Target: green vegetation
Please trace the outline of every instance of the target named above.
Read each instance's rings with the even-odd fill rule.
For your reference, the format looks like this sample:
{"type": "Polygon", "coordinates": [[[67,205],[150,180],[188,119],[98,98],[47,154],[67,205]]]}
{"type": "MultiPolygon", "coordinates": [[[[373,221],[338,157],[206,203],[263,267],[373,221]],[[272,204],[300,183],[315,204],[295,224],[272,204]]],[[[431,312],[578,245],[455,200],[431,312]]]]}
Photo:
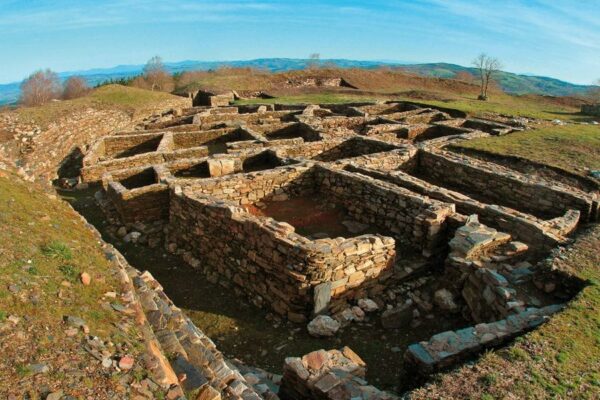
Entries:
{"type": "Polygon", "coordinates": [[[498,114],[545,119],[557,119],[575,121],[588,121],[594,119],[589,117],[581,115],[577,108],[551,103],[538,98],[521,97],[498,93],[493,93],[487,101],[478,101],[475,95],[459,95],[446,93],[426,92],[420,93],[425,99],[411,97],[410,95],[396,92],[380,92],[367,95],[353,95],[349,93],[341,93],[337,92],[283,96],[271,99],[256,99],[239,101],[238,104],[270,104],[279,103],[283,104],[304,103],[308,104],[323,103],[339,103],[353,101],[398,100],[412,101],[440,107],[451,108],[463,111],[472,116],[479,117],[485,117],[491,114],[498,114]],[[439,100],[431,100],[426,97],[439,98],[439,100]]]}
{"type": "Polygon", "coordinates": [[[3,351],[11,355],[0,362],[0,393],[38,391],[36,385],[46,384],[50,387],[63,387],[70,393],[77,393],[80,387],[72,376],[65,382],[64,369],[86,364],[86,372],[98,388],[117,385],[105,379],[101,366],[81,347],[84,334],[80,329],[72,338],[64,333],[70,327],[63,322],[64,315],[83,319],[92,334],[119,345],[139,359],[141,341],[137,333],[122,327],[123,316],[111,309],[103,296],[106,292],[119,291],[120,285],[113,266],[106,258],[96,238],[70,207],[31,183],[23,182],[16,176],[0,170],[0,254],[0,324],[10,325],[8,333],[5,325],[2,334],[11,339],[2,345],[3,351]],[[51,371],[34,381],[20,379],[31,374],[30,365],[45,364],[51,371]],[[78,279],[80,270],[89,273],[93,282],[85,287],[78,279]]]}
{"type": "Polygon", "coordinates": [[[71,251],[67,245],[61,242],[54,241],[49,244],[42,247],[42,253],[47,256],[53,258],[59,258],[65,260],[69,260],[73,257],[71,251]]]}
{"type": "Polygon", "coordinates": [[[242,100],[236,101],[236,104],[330,104],[352,102],[368,102],[387,97],[388,96],[368,95],[357,95],[333,93],[320,93],[318,94],[310,94],[287,96],[278,97],[270,99],[258,99],[242,100]]]}
{"type": "Polygon", "coordinates": [[[139,112],[168,100],[176,99],[176,96],[163,92],[153,91],[118,85],[106,85],[93,90],[86,96],[72,100],[60,101],[53,101],[42,106],[30,107],[19,107],[15,111],[23,122],[30,122],[45,127],[52,123],[57,121],[62,117],[66,116],[77,110],[82,110],[91,107],[102,109],[115,108],[126,112],[132,114],[139,112]]]}
{"type": "MultiPolygon", "coordinates": [[[[533,98],[517,96],[513,96],[499,93],[492,93],[489,97],[487,101],[478,101],[475,96],[462,96],[441,101],[431,100],[413,100],[431,105],[443,107],[454,108],[465,112],[473,116],[484,117],[490,113],[514,116],[544,119],[556,119],[578,121],[588,121],[592,118],[581,115],[577,108],[547,102],[540,98],[533,98]]],[[[411,100],[410,98],[404,98],[404,100],[411,100]]]]}
{"type": "Polygon", "coordinates": [[[496,398],[543,399],[549,398],[562,399],[595,399],[600,391],[600,318],[600,254],[597,247],[600,242],[600,225],[595,225],[579,236],[572,249],[561,263],[561,270],[582,280],[587,285],[568,305],[564,311],[554,316],[540,328],[518,339],[508,348],[486,354],[473,366],[466,366],[444,375],[438,375],[435,384],[414,392],[412,398],[416,400],[438,398],[439,393],[445,398],[481,398],[486,393],[496,398]]]}
{"type": "Polygon", "coordinates": [[[564,126],[552,126],[508,135],[477,139],[461,143],[460,147],[467,149],[475,149],[501,155],[509,155],[523,157],[538,162],[554,166],[576,173],[585,175],[585,168],[596,170],[600,169],[600,127],[592,125],[568,125],[564,126]]]}
{"type": "MultiPolygon", "coordinates": [[[[589,90],[589,86],[583,85],[578,85],[552,78],[536,76],[521,75],[503,71],[499,71],[496,75],[496,80],[503,90],[510,93],[520,94],[527,93],[534,93],[557,96],[572,95],[579,95],[584,94],[589,90]]],[[[409,71],[425,76],[444,78],[454,78],[457,73],[466,72],[476,77],[478,72],[475,68],[445,63],[432,63],[428,64],[420,64],[404,66],[403,68],[409,71]]]]}

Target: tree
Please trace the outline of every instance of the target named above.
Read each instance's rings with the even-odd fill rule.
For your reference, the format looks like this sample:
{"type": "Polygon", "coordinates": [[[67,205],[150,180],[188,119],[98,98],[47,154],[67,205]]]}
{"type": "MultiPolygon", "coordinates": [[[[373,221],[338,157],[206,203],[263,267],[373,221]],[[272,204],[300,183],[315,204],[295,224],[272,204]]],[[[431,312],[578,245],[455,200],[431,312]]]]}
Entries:
{"type": "Polygon", "coordinates": [[[309,69],[313,69],[318,67],[320,63],[320,53],[313,53],[309,55],[309,60],[307,64],[307,65],[309,69]]]}
{"type": "Polygon", "coordinates": [[[153,92],[155,90],[168,91],[172,90],[173,84],[173,80],[172,76],[168,73],[162,61],[161,57],[157,56],[154,56],[147,62],[144,68],[143,73],[144,79],[147,81],[148,85],[153,92]]]}
{"type": "Polygon", "coordinates": [[[62,98],[66,100],[78,98],[87,95],[90,89],[85,79],[79,76],[73,76],[68,78],[64,84],[64,86],[62,98]]]}
{"type": "Polygon", "coordinates": [[[61,93],[61,88],[59,79],[57,74],[49,69],[41,70],[35,72],[22,82],[21,87],[21,95],[20,102],[25,105],[30,106],[35,106],[44,104],[50,101],[50,100],[59,98],[61,93]]]}
{"type": "Polygon", "coordinates": [[[473,65],[477,68],[479,76],[480,84],[480,95],[478,96],[478,100],[487,100],[487,96],[488,90],[490,83],[493,79],[494,75],[502,68],[501,62],[497,59],[489,56],[484,53],[482,53],[472,61],[473,65]]]}

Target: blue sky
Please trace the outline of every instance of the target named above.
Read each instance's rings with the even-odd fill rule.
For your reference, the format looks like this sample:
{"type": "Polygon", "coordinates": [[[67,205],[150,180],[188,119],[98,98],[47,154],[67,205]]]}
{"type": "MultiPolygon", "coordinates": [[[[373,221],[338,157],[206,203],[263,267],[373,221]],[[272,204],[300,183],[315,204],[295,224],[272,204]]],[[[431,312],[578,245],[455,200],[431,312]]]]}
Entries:
{"type": "Polygon", "coordinates": [[[0,83],[20,80],[36,69],[48,67],[58,72],[128,64],[141,64],[157,53],[166,61],[195,60],[234,60],[268,57],[304,58],[317,51],[324,58],[344,58],[368,60],[397,60],[413,62],[447,62],[467,65],[480,51],[499,57],[508,71],[549,76],[577,83],[591,83],[600,77],[600,0],[552,0],[510,1],[446,0],[382,1],[242,0],[230,1],[96,0],[0,0],[0,83]]]}

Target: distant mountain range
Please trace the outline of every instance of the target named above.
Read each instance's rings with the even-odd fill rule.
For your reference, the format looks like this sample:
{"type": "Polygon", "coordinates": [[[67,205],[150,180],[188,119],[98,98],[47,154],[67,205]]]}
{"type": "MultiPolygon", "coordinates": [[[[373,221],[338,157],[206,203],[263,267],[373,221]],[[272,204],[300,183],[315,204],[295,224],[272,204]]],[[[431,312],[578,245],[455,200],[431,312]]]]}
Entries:
{"type": "MultiPolygon", "coordinates": [[[[502,71],[498,73],[497,80],[502,88],[508,93],[521,94],[530,93],[556,96],[571,95],[581,95],[588,91],[592,86],[574,84],[553,78],[512,73],[502,71]]],[[[303,69],[309,64],[310,60],[304,59],[274,58],[263,58],[259,59],[235,61],[196,61],[190,60],[165,63],[166,68],[173,73],[194,70],[211,70],[222,66],[239,67],[251,67],[264,69],[274,72],[278,72],[303,69]]],[[[365,61],[341,59],[322,59],[321,64],[333,64],[343,68],[359,68],[370,69],[383,66],[400,67],[419,75],[446,78],[453,78],[458,72],[468,72],[475,75],[477,71],[473,68],[453,64],[441,63],[415,64],[400,62],[376,61],[365,61]]],[[[116,80],[139,75],[142,71],[144,65],[120,65],[110,68],[93,69],[81,71],[72,71],[59,73],[59,77],[64,80],[70,76],[77,75],[85,77],[89,84],[93,86],[108,80],[116,80]]],[[[9,104],[17,102],[20,91],[20,82],[5,84],[0,84],[0,105],[9,104]]]]}

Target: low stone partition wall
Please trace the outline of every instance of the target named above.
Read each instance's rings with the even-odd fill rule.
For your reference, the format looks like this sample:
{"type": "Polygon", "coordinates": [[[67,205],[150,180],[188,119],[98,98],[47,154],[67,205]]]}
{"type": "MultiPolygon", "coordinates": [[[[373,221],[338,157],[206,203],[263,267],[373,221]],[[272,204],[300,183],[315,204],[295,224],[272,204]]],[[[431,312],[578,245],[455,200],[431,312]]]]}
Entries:
{"type": "Polygon", "coordinates": [[[510,208],[497,205],[483,203],[473,199],[461,193],[429,183],[402,171],[378,171],[371,167],[365,167],[353,163],[346,166],[347,170],[359,173],[404,187],[417,193],[445,202],[455,204],[457,212],[467,215],[477,214],[483,223],[498,229],[511,233],[514,237],[527,242],[534,251],[540,254],[545,253],[558,244],[564,242],[566,237],[570,235],[576,228],[579,221],[579,211],[569,210],[562,216],[549,220],[543,220],[510,208]]]}
{"type": "Polygon", "coordinates": [[[310,159],[326,151],[339,145],[343,142],[343,139],[334,139],[326,141],[309,142],[292,145],[281,146],[276,149],[277,154],[281,157],[310,159]]]}
{"type": "Polygon", "coordinates": [[[133,189],[127,189],[119,181],[111,182],[108,186],[107,195],[116,209],[123,223],[130,223],[148,221],[167,220],[169,212],[169,196],[168,185],[159,183],[133,189]]]}
{"type": "Polygon", "coordinates": [[[385,118],[392,120],[409,124],[429,124],[440,121],[443,121],[449,118],[449,115],[438,110],[427,109],[423,109],[418,112],[399,112],[395,113],[385,114],[385,118]]]}
{"type": "Polygon", "coordinates": [[[101,160],[109,158],[121,158],[149,152],[156,151],[164,135],[160,133],[142,133],[137,135],[119,136],[107,136],[101,139],[104,142],[102,154],[98,154],[98,159],[101,160]]]}
{"type": "Polygon", "coordinates": [[[365,235],[348,239],[321,239],[313,241],[297,234],[291,225],[268,218],[254,216],[229,201],[221,201],[197,192],[198,187],[177,188],[171,189],[171,203],[167,239],[168,249],[183,252],[186,260],[207,275],[209,280],[234,289],[238,294],[247,296],[251,302],[260,307],[267,307],[295,322],[303,322],[313,313],[315,302],[313,292],[316,286],[327,282],[326,304],[337,300],[353,298],[355,293],[366,290],[370,285],[377,285],[389,277],[393,267],[395,252],[394,239],[378,235],[365,235]]]}
{"type": "Polygon", "coordinates": [[[452,152],[466,155],[473,158],[480,159],[504,166],[527,175],[539,176],[543,180],[562,183],[564,185],[570,187],[574,187],[588,193],[600,193],[600,182],[591,177],[579,175],[560,167],[545,164],[522,157],[513,155],[500,154],[485,150],[462,147],[460,141],[449,145],[444,149],[452,152]]]}
{"type": "Polygon", "coordinates": [[[306,162],[287,166],[283,166],[268,170],[235,175],[224,176],[217,179],[205,179],[200,182],[189,182],[188,186],[197,194],[211,196],[221,200],[231,201],[238,205],[244,205],[254,203],[261,200],[281,200],[314,192],[314,182],[313,170],[314,164],[306,162]]]}
{"type": "Polygon", "coordinates": [[[315,166],[316,182],[319,192],[329,197],[335,202],[346,207],[351,217],[360,222],[384,228],[392,234],[399,242],[407,244],[421,252],[426,258],[439,253],[446,245],[445,229],[446,225],[446,218],[455,212],[454,205],[434,200],[389,183],[380,181],[367,176],[333,169],[322,165],[315,166]]]}
{"type": "Polygon", "coordinates": [[[101,180],[103,175],[115,171],[144,166],[157,165],[181,159],[208,157],[209,152],[207,147],[196,147],[198,148],[185,149],[167,153],[157,152],[147,153],[121,159],[115,159],[97,163],[87,166],[85,164],[81,171],[81,177],[83,182],[96,182],[101,180]]]}
{"type": "Polygon", "coordinates": [[[435,335],[428,341],[410,345],[404,356],[407,363],[422,375],[427,375],[453,366],[457,363],[465,360],[480,353],[486,349],[501,345],[535,328],[548,320],[551,315],[563,309],[564,305],[551,305],[540,309],[530,308],[516,315],[512,315],[505,319],[489,323],[481,323],[474,326],[455,331],[447,331],[435,335]]]}
{"type": "Polygon", "coordinates": [[[555,184],[551,185],[545,182],[492,163],[463,156],[458,154],[441,151],[430,151],[420,150],[419,155],[419,176],[425,175],[437,182],[443,182],[459,188],[464,188],[467,193],[480,193],[494,202],[539,216],[559,217],[571,209],[580,211],[582,220],[587,221],[597,215],[598,204],[596,199],[591,195],[574,188],[568,188],[555,184]]]}
{"type": "Polygon", "coordinates": [[[412,170],[416,162],[417,147],[410,145],[403,145],[396,149],[390,151],[379,153],[365,155],[339,160],[336,163],[344,166],[345,167],[349,165],[359,168],[373,169],[379,171],[393,171],[399,169],[405,169],[412,170]]]}
{"type": "Polygon", "coordinates": [[[369,154],[385,152],[397,149],[397,146],[386,142],[374,139],[366,138],[360,136],[356,136],[341,142],[336,146],[330,148],[313,157],[314,160],[327,162],[350,158],[369,154]]]}
{"type": "Polygon", "coordinates": [[[335,138],[344,137],[358,133],[365,122],[365,117],[358,117],[333,116],[322,118],[314,117],[298,116],[297,119],[323,132],[324,136],[328,138],[335,138]]]}
{"type": "Polygon", "coordinates": [[[368,384],[365,379],[366,365],[364,361],[347,346],[339,350],[317,350],[301,357],[286,357],[281,387],[279,395],[282,400],[340,400],[344,399],[359,400],[394,400],[399,398],[394,395],[380,390],[368,384]]]}
{"type": "Polygon", "coordinates": [[[204,128],[214,126],[219,124],[234,125],[241,125],[245,124],[252,125],[266,125],[274,123],[281,123],[282,118],[285,118],[291,115],[289,111],[268,111],[263,113],[259,113],[237,114],[233,115],[227,114],[220,114],[206,115],[195,119],[194,124],[197,128],[199,127],[204,128]]]}
{"type": "Polygon", "coordinates": [[[171,150],[183,149],[202,146],[212,142],[221,142],[223,143],[244,140],[256,140],[257,138],[241,128],[222,128],[203,131],[181,132],[173,133],[173,147],[171,150]]]}
{"type": "Polygon", "coordinates": [[[362,175],[339,170],[320,164],[316,166],[307,162],[247,174],[222,177],[218,179],[205,179],[199,184],[190,183],[191,190],[198,194],[211,196],[243,205],[265,200],[281,200],[307,194],[318,193],[345,207],[352,218],[360,222],[380,227],[394,236],[396,240],[411,246],[428,258],[439,252],[446,246],[445,227],[446,217],[454,213],[454,205],[431,199],[403,188],[362,175]]]}
{"type": "Polygon", "coordinates": [[[287,122],[285,123],[276,123],[261,125],[253,125],[249,128],[253,131],[257,132],[265,139],[269,141],[274,141],[284,139],[301,138],[307,142],[319,141],[323,139],[321,131],[316,129],[311,126],[301,122],[287,122]]]}

